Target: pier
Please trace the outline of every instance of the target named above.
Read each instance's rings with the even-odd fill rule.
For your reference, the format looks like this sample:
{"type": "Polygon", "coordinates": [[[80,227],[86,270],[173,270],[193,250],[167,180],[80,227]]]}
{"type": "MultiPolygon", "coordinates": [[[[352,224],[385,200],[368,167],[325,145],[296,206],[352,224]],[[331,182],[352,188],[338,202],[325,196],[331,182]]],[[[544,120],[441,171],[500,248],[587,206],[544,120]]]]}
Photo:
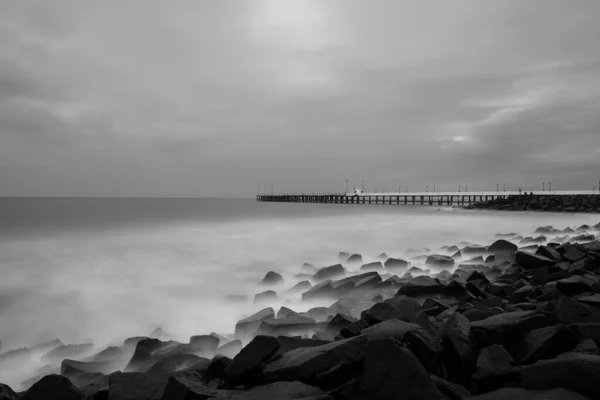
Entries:
{"type": "Polygon", "coordinates": [[[489,192],[420,192],[404,193],[400,192],[380,193],[328,193],[306,194],[287,193],[281,194],[258,194],[255,200],[265,202],[321,203],[328,204],[360,204],[383,205],[409,205],[432,206],[466,206],[477,203],[507,197],[511,195],[527,195],[531,193],[535,196],[544,195],[585,195],[594,194],[598,192],[586,191],[560,191],[512,192],[505,192],[491,191],[489,192]]]}

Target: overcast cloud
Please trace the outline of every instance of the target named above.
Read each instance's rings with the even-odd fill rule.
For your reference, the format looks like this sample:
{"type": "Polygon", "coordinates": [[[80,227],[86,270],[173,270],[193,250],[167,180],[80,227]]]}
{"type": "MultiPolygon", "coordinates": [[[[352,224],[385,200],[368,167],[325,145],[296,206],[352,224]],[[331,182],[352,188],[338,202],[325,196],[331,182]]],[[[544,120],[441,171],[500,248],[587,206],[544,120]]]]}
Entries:
{"type": "Polygon", "coordinates": [[[551,180],[554,189],[590,189],[600,178],[600,4],[597,0],[431,1],[268,0],[235,1],[0,0],[0,196],[252,196],[260,182],[264,190],[311,192],[343,190],[346,177],[356,187],[364,179],[367,187],[391,190],[400,186],[421,190],[427,185],[449,191],[464,183],[474,190],[496,189],[496,183],[535,190],[551,180]]]}

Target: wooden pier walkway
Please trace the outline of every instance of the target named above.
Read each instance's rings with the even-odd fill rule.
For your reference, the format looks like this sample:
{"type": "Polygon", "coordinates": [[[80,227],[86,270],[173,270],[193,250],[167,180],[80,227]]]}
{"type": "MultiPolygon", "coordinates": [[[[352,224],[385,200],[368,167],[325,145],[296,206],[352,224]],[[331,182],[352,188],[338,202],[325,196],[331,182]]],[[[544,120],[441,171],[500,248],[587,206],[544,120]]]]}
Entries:
{"type": "MultiPolygon", "coordinates": [[[[476,203],[500,198],[504,198],[510,195],[527,194],[516,192],[427,192],[404,193],[399,192],[395,193],[329,193],[307,194],[258,194],[255,200],[265,202],[284,202],[307,203],[346,204],[405,205],[452,206],[465,206],[476,203]]],[[[598,192],[586,191],[539,191],[535,192],[527,192],[536,195],[561,195],[584,194],[595,194],[598,192]]]]}

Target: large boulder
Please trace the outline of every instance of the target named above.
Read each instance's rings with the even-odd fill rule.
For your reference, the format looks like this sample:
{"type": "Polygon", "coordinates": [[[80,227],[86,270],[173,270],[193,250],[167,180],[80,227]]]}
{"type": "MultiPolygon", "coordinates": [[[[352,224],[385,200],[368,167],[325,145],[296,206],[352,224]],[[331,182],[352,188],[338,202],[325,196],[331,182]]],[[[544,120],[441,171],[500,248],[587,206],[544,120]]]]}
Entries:
{"type": "Polygon", "coordinates": [[[408,350],[400,345],[398,341],[391,338],[380,338],[371,340],[367,344],[364,366],[364,371],[361,382],[361,387],[370,399],[385,400],[394,400],[398,399],[409,400],[418,400],[422,399],[435,400],[444,400],[445,397],[431,380],[428,373],[418,359],[408,350]]]}
{"type": "Polygon", "coordinates": [[[403,295],[414,297],[422,296],[426,296],[436,294],[440,294],[442,287],[439,281],[435,279],[428,276],[419,276],[411,279],[402,286],[398,291],[396,295],[398,296],[403,295]]]}
{"type": "Polygon", "coordinates": [[[441,362],[443,359],[443,350],[438,335],[427,329],[406,330],[402,339],[403,342],[406,346],[421,362],[428,372],[433,373],[441,373],[441,362]]]}
{"type": "Polygon", "coordinates": [[[321,340],[317,339],[307,339],[295,337],[283,336],[278,336],[277,339],[280,346],[276,354],[283,354],[289,351],[301,348],[317,347],[323,345],[330,343],[330,341],[321,340]]]}
{"type": "Polygon", "coordinates": [[[347,263],[352,264],[362,264],[363,260],[361,255],[359,254],[352,254],[346,261],[347,263]]]}
{"type": "Polygon", "coordinates": [[[373,262],[366,264],[362,265],[360,269],[362,271],[382,271],[383,269],[383,264],[379,261],[375,261],[377,262],[373,262]]]}
{"type": "Polygon", "coordinates": [[[337,279],[345,276],[345,271],[344,267],[340,264],[336,264],[331,266],[322,268],[313,275],[312,278],[314,281],[319,282],[325,281],[331,279],[337,279]]]}
{"type": "Polygon", "coordinates": [[[453,266],[454,266],[454,259],[451,257],[442,255],[435,254],[427,256],[425,263],[426,265],[431,266],[443,268],[449,268],[453,266]]]}
{"type": "Polygon", "coordinates": [[[539,361],[538,363],[521,368],[521,372],[522,386],[527,389],[545,390],[558,388],[562,388],[579,393],[592,399],[600,399],[600,385],[598,385],[600,378],[600,356],[574,352],[572,353],[565,353],[551,360],[539,361]]]}
{"type": "MultiPolygon", "coordinates": [[[[203,383],[189,377],[175,376],[171,376],[164,386],[164,390],[159,400],[167,400],[216,399],[219,394],[225,396],[224,399],[231,399],[237,392],[219,390],[208,388],[203,383]]],[[[156,398],[148,398],[148,400],[153,400],[156,398]]],[[[112,400],[112,396],[108,398],[112,400]]]]}
{"type": "Polygon", "coordinates": [[[301,348],[289,351],[270,361],[263,370],[264,381],[268,383],[280,381],[298,381],[306,383],[310,382],[323,389],[328,390],[340,386],[350,380],[353,375],[361,374],[367,338],[359,335],[358,337],[336,341],[325,345],[307,348],[301,348]]]}
{"type": "Polygon", "coordinates": [[[282,306],[277,313],[276,318],[283,318],[292,316],[296,316],[299,314],[288,307],[282,306]]]}
{"type": "Polygon", "coordinates": [[[213,335],[197,335],[190,337],[189,342],[195,353],[205,357],[211,358],[215,355],[218,348],[220,342],[219,338],[213,335]]]}
{"type": "Polygon", "coordinates": [[[56,399],[65,400],[83,400],[85,396],[83,392],[72,384],[68,378],[58,375],[53,374],[45,376],[28,389],[26,393],[20,398],[23,400],[52,400],[56,399]]]}
{"type": "Polygon", "coordinates": [[[261,281],[260,284],[263,285],[278,285],[283,283],[284,281],[283,277],[279,274],[275,272],[271,271],[269,271],[261,281]]]}
{"type": "Polygon", "coordinates": [[[292,336],[299,335],[305,335],[313,332],[316,328],[316,322],[313,318],[297,315],[278,319],[264,320],[258,328],[258,334],[275,336],[280,335],[288,335],[292,336]]]}
{"type": "Polygon", "coordinates": [[[7,385],[3,384],[0,383],[0,400],[19,400],[19,396],[7,385]]]}
{"type": "Polygon", "coordinates": [[[448,319],[443,329],[442,340],[445,358],[446,369],[448,372],[448,377],[453,381],[464,384],[468,383],[475,369],[475,364],[476,360],[474,343],[471,334],[470,323],[468,319],[458,312],[454,312],[448,319]]]}
{"type": "Polygon", "coordinates": [[[254,296],[254,302],[255,304],[266,303],[270,303],[277,300],[279,298],[278,297],[276,292],[272,290],[269,290],[259,293],[254,296]]]}
{"type": "Polygon", "coordinates": [[[164,390],[169,376],[165,374],[152,374],[137,372],[126,373],[116,372],[109,376],[108,399],[113,400],[152,400],[160,397],[164,390]]]}
{"type": "Polygon", "coordinates": [[[394,318],[376,324],[370,327],[361,330],[360,334],[366,336],[370,339],[379,338],[391,338],[399,340],[402,340],[408,332],[421,329],[421,326],[417,324],[405,322],[398,319],[394,318]]]}
{"type": "Polygon", "coordinates": [[[257,336],[235,356],[224,372],[227,379],[231,381],[238,382],[245,379],[246,380],[255,381],[259,379],[261,367],[276,353],[280,346],[276,337],[259,335],[257,336]]]}
{"type": "Polygon", "coordinates": [[[501,239],[494,242],[488,249],[490,253],[494,254],[496,261],[511,260],[514,255],[518,249],[517,245],[503,239],[501,239]]]}
{"type": "Polygon", "coordinates": [[[262,321],[275,318],[275,313],[273,308],[269,307],[262,310],[252,315],[237,322],[235,329],[235,335],[236,339],[245,339],[254,335],[260,325],[262,321]]]}
{"type": "Polygon", "coordinates": [[[235,357],[241,350],[243,347],[241,340],[234,340],[225,344],[217,349],[216,354],[231,358],[235,357]]]}
{"type": "Polygon", "coordinates": [[[408,261],[401,259],[394,258],[390,258],[385,261],[385,269],[391,272],[397,272],[402,270],[402,271],[407,269],[410,267],[410,263],[408,261]]]}
{"type": "Polygon", "coordinates": [[[525,333],[519,344],[518,350],[516,354],[516,362],[519,364],[530,364],[543,359],[549,359],[559,354],[566,352],[573,351],[580,341],[572,330],[562,325],[554,325],[546,327],[532,330],[525,333]]]}
{"type": "Polygon", "coordinates": [[[481,350],[477,360],[476,372],[472,377],[479,391],[488,391],[505,386],[509,382],[514,382],[519,380],[519,370],[514,364],[514,360],[504,347],[499,345],[492,345],[481,350]]]}
{"type": "Polygon", "coordinates": [[[594,289],[591,287],[596,283],[594,280],[578,275],[573,276],[556,281],[556,289],[561,293],[567,296],[573,296],[584,293],[593,293],[594,289]]]}
{"type": "Polygon", "coordinates": [[[531,253],[524,251],[517,251],[515,258],[515,262],[520,266],[524,268],[529,269],[537,268],[554,265],[554,261],[550,259],[540,255],[531,253]]]}
{"type": "Polygon", "coordinates": [[[291,293],[302,293],[308,290],[312,287],[311,283],[307,280],[306,280],[299,282],[286,292],[291,293]]]}
{"type": "Polygon", "coordinates": [[[564,324],[587,323],[595,323],[600,321],[600,307],[596,307],[586,304],[581,303],[575,299],[567,296],[562,296],[558,301],[556,308],[556,315],[559,321],[564,324]]]}

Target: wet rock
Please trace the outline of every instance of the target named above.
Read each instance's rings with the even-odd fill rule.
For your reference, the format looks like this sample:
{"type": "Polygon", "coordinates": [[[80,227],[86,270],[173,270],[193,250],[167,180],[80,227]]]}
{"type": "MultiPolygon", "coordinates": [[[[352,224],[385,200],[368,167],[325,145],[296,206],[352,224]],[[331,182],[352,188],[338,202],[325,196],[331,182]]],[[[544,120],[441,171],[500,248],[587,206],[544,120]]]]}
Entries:
{"type": "Polygon", "coordinates": [[[327,324],[328,329],[335,331],[338,331],[344,328],[352,323],[356,321],[356,319],[342,314],[336,314],[332,319],[332,320],[328,322],[328,326],[327,324]]]}
{"type": "Polygon", "coordinates": [[[361,255],[359,254],[352,254],[346,261],[347,263],[352,264],[362,264],[363,260],[361,255]]]}
{"type": "Polygon", "coordinates": [[[231,381],[239,381],[245,378],[255,382],[258,379],[261,367],[276,353],[280,346],[277,337],[258,335],[234,357],[227,367],[224,372],[226,378],[231,381]]]}
{"type": "Polygon", "coordinates": [[[361,332],[361,331],[369,326],[368,322],[364,320],[360,319],[354,322],[353,322],[340,330],[340,335],[344,338],[349,338],[358,336],[361,332]]]}
{"type": "Polygon", "coordinates": [[[365,337],[359,336],[354,338],[346,339],[315,347],[292,350],[285,353],[270,361],[263,370],[264,381],[268,383],[280,381],[291,381],[310,382],[323,389],[328,390],[338,387],[347,382],[362,371],[366,341],[365,337]]]}
{"type": "Polygon", "coordinates": [[[278,299],[277,293],[272,290],[268,290],[263,292],[259,293],[254,296],[254,303],[256,304],[263,303],[267,303],[275,301],[278,299]]]}
{"type": "Polygon", "coordinates": [[[441,292],[442,287],[438,281],[428,276],[419,276],[411,279],[400,288],[397,293],[396,296],[404,295],[413,297],[430,295],[437,294],[441,292]]]}
{"type": "Polygon", "coordinates": [[[516,356],[516,362],[519,364],[530,364],[545,359],[549,359],[559,354],[572,351],[580,341],[575,334],[568,328],[562,325],[554,325],[552,326],[531,330],[525,333],[519,344],[516,356]]]}
{"type": "Polygon", "coordinates": [[[283,277],[279,274],[275,272],[271,271],[270,270],[260,282],[261,285],[269,285],[269,286],[282,284],[284,281],[283,277]]]}
{"type": "Polygon", "coordinates": [[[258,312],[253,315],[243,319],[237,322],[235,329],[235,339],[245,339],[254,335],[260,325],[262,321],[275,318],[275,314],[274,309],[270,307],[262,310],[258,312]]]}
{"type": "Polygon", "coordinates": [[[428,372],[433,373],[440,373],[441,360],[443,359],[443,351],[440,339],[429,330],[424,329],[406,330],[403,337],[402,341],[406,346],[421,362],[428,372]]]}
{"type": "Polygon", "coordinates": [[[587,323],[594,323],[600,321],[600,307],[595,307],[585,304],[579,302],[575,299],[567,296],[562,296],[558,301],[556,308],[556,316],[559,321],[564,324],[587,323]]]}
{"type": "Polygon", "coordinates": [[[436,254],[432,255],[429,255],[426,259],[425,264],[431,266],[439,267],[443,268],[452,267],[454,264],[454,260],[452,257],[441,255],[436,254]]]}
{"type": "Polygon", "coordinates": [[[381,262],[377,261],[378,262],[373,262],[366,264],[362,265],[360,269],[362,271],[382,271],[383,269],[383,265],[381,262]]]}
{"type": "Polygon", "coordinates": [[[370,327],[363,329],[360,334],[366,336],[370,339],[379,338],[393,338],[399,340],[403,339],[407,332],[421,329],[421,326],[417,324],[405,322],[398,319],[394,318],[376,324],[370,327]]]}
{"type": "Polygon", "coordinates": [[[425,399],[432,400],[444,400],[444,396],[430,379],[428,373],[418,359],[408,350],[400,345],[396,340],[387,338],[373,339],[367,343],[364,371],[360,385],[371,399],[386,400],[404,399],[409,400],[425,399]]]}
{"type": "Polygon", "coordinates": [[[556,281],[556,289],[561,293],[567,296],[573,296],[584,293],[594,293],[592,286],[595,282],[582,276],[576,275],[568,278],[563,279],[556,281]]]}
{"type": "Polygon", "coordinates": [[[472,378],[480,391],[490,391],[502,387],[509,382],[514,381],[518,381],[519,377],[519,369],[515,366],[513,359],[503,346],[497,345],[492,345],[481,350],[477,359],[476,371],[472,378]]]}
{"type": "Polygon", "coordinates": [[[547,266],[551,266],[555,263],[550,259],[537,254],[533,254],[528,252],[522,251],[517,251],[515,258],[515,262],[522,267],[527,269],[538,268],[547,266]]]}
{"type": "Polygon", "coordinates": [[[505,388],[501,388],[493,392],[487,393],[465,398],[465,400],[590,400],[580,394],[563,389],[556,389],[540,391],[534,390],[529,390],[513,387],[509,387],[505,388]]]}
{"type": "Polygon", "coordinates": [[[574,247],[571,247],[569,250],[562,255],[562,258],[571,262],[575,262],[583,259],[588,256],[585,252],[581,251],[574,247]]]}
{"type": "Polygon", "coordinates": [[[232,341],[227,343],[217,349],[216,354],[224,356],[228,358],[232,358],[236,356],[241,350],[243,346],[241,341],[239,340],[234,340],[232,341]]]}
{"type": "Polygon", "coordinates": [[[503,260],[511,260],[518,249],[516,245],[506,240],[501,239],[494,242],[487,250],[494,255],[496,260],[500,261],[503,260]]]}
{"type": "Polygon", "coordinates": [[[300,293],[305,292],[311,288],[312,286],[310,282],[306,280],[305,280],[298,283],[288,290],[288,293],[300,293]]]}
{"type": "Polygon", "coordinates": [[[316,322],[314,319],[307,317],[298,315],[296,316],[292,316],[279,319],[274,319],[262,321],[258,329],[257,333],[261,335],[271,335],[275,336],[280,335],[291,335],[289,336],[312,334],[316,328],[316,322]]]}
{"type": "Polygon", "coordinates": [[[451,380],[464,384],[468,383],[475,369],[475,347],[471,336],[470,323],[468,319],[458,312],[454,312],[446,322],[443,329],[442,340],[442,345],[444,350],[446,369],[451,380]]]}
{"type": "Polygon", "coordinates": [[[322,268],[312,276],[312,279],[317,282],[325,281],[331,279],[337,279],[345,276],[345,271],[344,267],[340,264],[336,264],[331,266],[322,268]]]}
{"type": "Polygon", "coordinates": [[[548,315],[534,311],[513,311],[492,316],[480,321],[471,322],[471,331],[475,340],[479,347],[486,347],[495,344],[502,344],[510,351],[512,346],[514,347],[524,331],[546,327],[554,324],[555,319],[548,315]]]}
{"type": "Polygon", "coordinates": [[[52,400],[56,399],[65,400],[82,400],[84,396],[83,392],[72,384],[68,378],[58,375],[53,374],[45,376],[38,381],[20,398],[23,400],[52,400]]]}
{"type": "Polygon", "coordinates": [[[579,393],[592,399],[596,399],[600,398],[600,387],[597,382],[600,378],[600,356],[574,352],[572,353],[565,353],[551,360],[540,361],[535,364],[523,367],[521,371],[522,387],[529,389],[545,390],[558,388],[562,388],[579,393]]]}
{"type": "Polygon", "coordinates": [[[385,269],[392,272],[397,272],[401,270],[404,270],[410,267],[410,263],[408,261],[401,259],[394,258],[390,258],[385,261],[385,269]]]}
{"type": "Polygon", "coordinates": [[[280,346],[276,354],[283,354],[296,349],[303,348],[307,348],[321,346],[330,343],[330,341],[321,340],[317,339],[308,339],[295,337],[283,336],[278,336],[277,339],[280,346]]]}

